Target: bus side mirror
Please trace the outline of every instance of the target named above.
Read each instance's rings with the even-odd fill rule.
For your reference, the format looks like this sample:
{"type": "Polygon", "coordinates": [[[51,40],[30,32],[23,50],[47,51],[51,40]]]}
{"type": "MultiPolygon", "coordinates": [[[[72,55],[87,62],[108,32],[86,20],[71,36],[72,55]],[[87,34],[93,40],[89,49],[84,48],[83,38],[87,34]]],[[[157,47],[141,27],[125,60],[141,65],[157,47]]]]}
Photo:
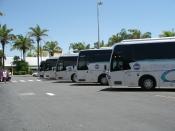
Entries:
{"type": "Polygon", "coordinates": [[[105,64],[104,66],[104,70],[107,70],[107,66],[105,64]]]}

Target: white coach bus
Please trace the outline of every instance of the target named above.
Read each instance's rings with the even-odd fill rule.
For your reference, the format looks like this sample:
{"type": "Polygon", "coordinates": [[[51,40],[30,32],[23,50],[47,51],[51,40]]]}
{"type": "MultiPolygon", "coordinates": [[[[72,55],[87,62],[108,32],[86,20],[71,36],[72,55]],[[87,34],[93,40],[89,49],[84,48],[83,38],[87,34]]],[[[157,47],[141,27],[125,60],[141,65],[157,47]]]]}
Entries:
{"type": "Polygon", "coordinates": [[[106,76],[106,70],[109,69],[109,63],[112,50],[113,49],[92,49],[88,50],[80,51],[77,64],[77,82],[91,82],[100,83],[104,85],[107,85],[108,83],[106,76]]]}
{"type": "Polygon", "coordinates": [[[56,67],[56,62],[57,64],[58,57],[54,57],[52,58],[46,59],[45,64],[44,75],[43,73],[44,77],[44,78],[51,79],[55,79],[55,76],[54,67],[56,67]]]}
{"type": "Polygon", "coordinates": [[[166,87],[175,86],[175,38],[170,37],[168,38],[147,39],[131,40],[125,40],[120,43],[118,43],[113,47],[113,51],[111,56],[110,65],[110,71],[108,77],[107,75],[108,81],[110,86],[129,86],[133,87],[135,86],[139,86],[145,90],[151,90],[155,88],[156,87],[166,87]]]}
{"type": "Polygon", "coordinates": [[[58,59],[56,66],[56,70],[55,75],[56,79],[61,80],[72,80],[72,82],[75,82],[76,80],[76,65],[78,56],[77,55],[73,56],[74,55],[70,56],[60,56],[58,59]]]}

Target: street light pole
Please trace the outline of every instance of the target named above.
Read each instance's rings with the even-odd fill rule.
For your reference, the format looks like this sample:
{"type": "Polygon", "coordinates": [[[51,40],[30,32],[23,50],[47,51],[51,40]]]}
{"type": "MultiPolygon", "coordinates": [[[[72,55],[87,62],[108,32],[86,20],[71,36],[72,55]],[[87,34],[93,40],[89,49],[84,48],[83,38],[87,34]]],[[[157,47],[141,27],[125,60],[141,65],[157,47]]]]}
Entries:
{"type": "Polygon", "coordinates": [[[98,32],[98,42],[97,47],[99,50],[100,46],[100,30],[99,17],[99,6],[102,5],[102,2],[98,0],[97,1],[97,18],[98,32]]]}

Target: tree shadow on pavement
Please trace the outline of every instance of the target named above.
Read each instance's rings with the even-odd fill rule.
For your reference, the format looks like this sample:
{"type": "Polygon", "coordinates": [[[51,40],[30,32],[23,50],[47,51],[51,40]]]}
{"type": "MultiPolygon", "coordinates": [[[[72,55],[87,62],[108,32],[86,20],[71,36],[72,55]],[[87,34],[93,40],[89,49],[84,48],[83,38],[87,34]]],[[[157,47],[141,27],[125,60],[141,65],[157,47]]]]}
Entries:
{"type": "Polygon", "coordinates": [[[74,83],[71,81],[53,81],[55,82],[51,82],[54,83],[74,83]]]}
{"type": "Polygon", "coordinates": [[[104,86],[97,83],[76,83],[69,86],[104,86]]]}
{"type": "Polygon", "coordinates": [[[99,91],[115,92],[175,92],[175,88],[160,88],[148,91],[144,90],[140,88],[112,88],[108,87],[110,88],[105,88],[99,91]]]}

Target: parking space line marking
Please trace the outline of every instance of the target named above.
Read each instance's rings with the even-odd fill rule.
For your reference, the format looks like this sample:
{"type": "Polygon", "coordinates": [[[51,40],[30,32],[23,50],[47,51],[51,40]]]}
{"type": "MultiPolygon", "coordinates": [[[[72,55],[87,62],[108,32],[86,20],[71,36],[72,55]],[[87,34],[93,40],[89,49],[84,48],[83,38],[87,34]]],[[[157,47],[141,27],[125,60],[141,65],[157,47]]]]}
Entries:
{"type": "Polygon", "coordinates": [[[17,81],[13,80],[15,81],[10,81],[13,83],[17,83],[17,81]]]}
{"type": "Polygon", "coordinates": [[[33,82],[35,80],[28,80],[29,82],[33,82]]]}
{"type": "Polygon", "coordinates": [[[24,80],[18,80],[21,82],[27,82],[24,80]]]}
{"type": "Polygon", "coordinates": [[[47,95],[51,96],[55,96],[55,94],[51,93],[44,93],[47,95]]]}
{"type": "Polygon", "coordinates": [[[155,96],[164,98],[169,99],[175,99],[175,97],[171,96],[158,95],[155,95],[155,96]]]}
{"type": "Polygon", "coordinates": [[[32,92],[27,92],[29,93],[21,93],[18,95],[23,96],[32,96],[36,94],[32,92]]]}
{"type": "Polygon", "coordinates": [[[23,82],[21,83],[30,82],[41,82],[43,80],[37,80],[39,79],[35,80],[33,80],[29,79],[31,80],[11,80],[12,83],[23,82]]]}

